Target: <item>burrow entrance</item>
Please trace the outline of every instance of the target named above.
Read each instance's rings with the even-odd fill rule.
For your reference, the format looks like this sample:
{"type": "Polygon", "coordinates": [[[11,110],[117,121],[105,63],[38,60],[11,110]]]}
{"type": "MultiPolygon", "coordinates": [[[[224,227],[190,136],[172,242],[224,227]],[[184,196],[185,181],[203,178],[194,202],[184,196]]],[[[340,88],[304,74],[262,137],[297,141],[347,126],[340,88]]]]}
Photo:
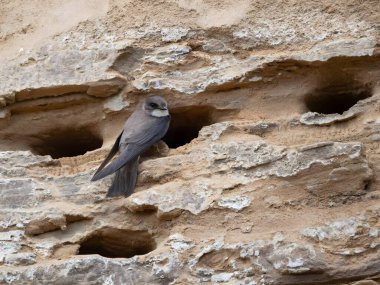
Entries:
{"type": "Polygon", "coordinates": [[[100,148],[103,143],[103,138],[90,128],[81,127],[83,128],[73,128],[55,129],[45,133],[40,134],[36,136],[35,141],[31,146],[32,152],[39,155],[49,155],[55,159],[63,157],[71,157],[85,154],[86,152],[100,148]]]}
{"type": "Polygon", "coordinates": [[[304,97],[306,107],[311,111],[324,114],[332,114],[336,113],[341,114],[348,110],[359,101],[368,98],[372,96],[372,87],[368,84],[364,84],[354,79],[352,74],[346,74],[341,70],[335,70],[333,69],[329,71],[332,72],[324,71],[324,76],[319,84],[321,87],[316,89],[304,97]],[[331,77],[327,76],[331,75],[331,77]]]}
{"type": "Polygon", "coordinates": [[[83,255],[98,254],[105,257],[114,258],[130,258],[136,255],[144,255],[156,249],[156,243],[151,234],[146,231],[136,231],[119,229],[107,227],[96,231],[81,242],[78,255],[83,255]]]}
{"type": "Polygon", "coordinates": [[[210,106],[196,106],[191,106],[176,108],[170,110],[171,118],[170,126],[167,133],[162,140],[171,148],[176,148],[186,144],[190,142],[198,136],[200,130],[205,126],[209,125],[213,123],[213,116],[216,109],[210,106]]]}

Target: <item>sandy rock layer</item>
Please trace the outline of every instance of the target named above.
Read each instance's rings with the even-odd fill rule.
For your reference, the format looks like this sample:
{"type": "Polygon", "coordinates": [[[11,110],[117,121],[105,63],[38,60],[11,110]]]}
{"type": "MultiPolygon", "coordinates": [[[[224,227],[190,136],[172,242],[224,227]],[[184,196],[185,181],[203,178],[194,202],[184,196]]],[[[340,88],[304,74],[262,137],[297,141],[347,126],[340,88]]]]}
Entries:
{"type": "Polygon", "coordinates": [[[230,0],[103,1],[4,1],[0,6],[0,274],[0,284],[337,284],[376,285],[380,280],[380,77],[379,37],[380,7],[376,1],[292,1],[230,0]],[[172,119],[170,128],[162,143],[148,151],[141,159],[136,192],[128,198],[104,198],[112,177],[93,183],[89,180],[110,148],[125,121],[141,99],[150,94],[165,96],[169,102],[172,119]]]}

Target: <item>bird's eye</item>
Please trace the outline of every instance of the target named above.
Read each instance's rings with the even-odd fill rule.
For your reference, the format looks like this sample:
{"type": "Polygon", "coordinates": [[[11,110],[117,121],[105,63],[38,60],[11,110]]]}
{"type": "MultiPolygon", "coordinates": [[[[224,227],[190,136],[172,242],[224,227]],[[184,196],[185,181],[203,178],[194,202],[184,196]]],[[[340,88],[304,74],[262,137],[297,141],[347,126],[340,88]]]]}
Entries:
{"type": "Polygon", "coordinates": [[[155,103],[150,103],[149,105],[153,108],[157,108],[159,106],[155,103]]]}

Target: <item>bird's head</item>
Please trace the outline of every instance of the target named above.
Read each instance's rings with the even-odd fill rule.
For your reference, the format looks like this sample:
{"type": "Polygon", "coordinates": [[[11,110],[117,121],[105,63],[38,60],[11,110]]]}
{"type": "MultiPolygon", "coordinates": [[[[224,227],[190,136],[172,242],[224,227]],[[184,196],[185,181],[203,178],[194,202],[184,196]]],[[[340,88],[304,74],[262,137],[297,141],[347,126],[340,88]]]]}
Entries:
{"type": "Polygon", "coordinates": [[[165,99],[159,96],[152,96],[147,98],[146,98],[144,103],[143,106],[143,110],[149,114],[150,115],[156,117],[162,117],[169,116],[168,105],[165,99]]]}

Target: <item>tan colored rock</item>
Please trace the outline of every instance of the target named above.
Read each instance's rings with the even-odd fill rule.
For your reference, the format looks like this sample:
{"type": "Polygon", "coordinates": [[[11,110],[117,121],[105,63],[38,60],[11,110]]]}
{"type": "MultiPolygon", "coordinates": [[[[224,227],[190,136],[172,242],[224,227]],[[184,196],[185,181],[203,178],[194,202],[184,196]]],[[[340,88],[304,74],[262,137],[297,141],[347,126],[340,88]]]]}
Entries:
{"type": "Polygon", "coordinates": [[[380,179],[380,77],[378,49],[380,7],[377,2],[352,0],[344,2],[318,1],[168,1],[70,1],[64,3],[51,1],[6,1],[0,5],[0,236],[0,284],[288,284],[378,284],[380,271],[380,179]],[[151,148],[141,159],[136,193],[127,198],[104,198],[112,177],[93,183],[90,179],[138,102],[150,93],[168,98],[173,122],[163,142],[151,148]]]}

